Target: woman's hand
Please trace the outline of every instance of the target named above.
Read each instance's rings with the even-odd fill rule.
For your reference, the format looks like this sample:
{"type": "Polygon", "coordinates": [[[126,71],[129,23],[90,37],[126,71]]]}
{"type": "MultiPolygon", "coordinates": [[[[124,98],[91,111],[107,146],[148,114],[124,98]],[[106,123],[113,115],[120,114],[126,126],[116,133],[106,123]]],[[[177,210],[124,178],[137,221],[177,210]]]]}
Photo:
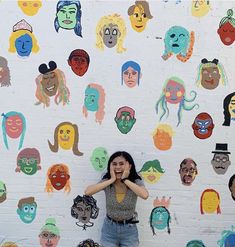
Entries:
{"type": "Polygon", "coordinates": [[[110,169],[110,174],[111,178],[110,178],[112,181],[113,182],[117,181],[116,180],[116,174],[115,174],[113,166],[111,164],[110,169]]]}
{"type": "Polygon", "coordinates": [[[128,178],[130,173],[131,166],[127,160],[125,163],[124,171],[122,175],[121,179],[128,178]]]}

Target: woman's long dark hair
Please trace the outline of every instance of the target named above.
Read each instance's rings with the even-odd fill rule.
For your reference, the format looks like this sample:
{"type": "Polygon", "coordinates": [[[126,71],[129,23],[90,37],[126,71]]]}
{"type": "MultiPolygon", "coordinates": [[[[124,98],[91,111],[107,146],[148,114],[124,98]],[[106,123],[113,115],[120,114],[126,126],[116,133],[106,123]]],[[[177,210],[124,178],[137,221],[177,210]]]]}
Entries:
{"type": "Polygon", "coordinates": [[[235,92],[234,92],[230,94],[225,97],[223,104],[224,112],[223,111],[224,115],[224,121],[223,125],[226,126],[230,126],[231,116],[229,112],[229,104],[231,100],[232,97],[235,96],[235,92]]]}
{"type": "Polygon", "coordinates": [[[138,179],[142,180],[140,176],[137,174],[134,161],[131,155],[128,153],[124,151],[118,151],[114,153],[110,156],[108,163],[107,169],[107,173],[104,175],[102,179],[109,179],[111,178],[110,171],[110,166],[112,162],[116,157],[120,157],[120,156],[124,158],[131,166],[130,173],[128,179],[133,182],[135,182],[136,179],[138,179]]]}

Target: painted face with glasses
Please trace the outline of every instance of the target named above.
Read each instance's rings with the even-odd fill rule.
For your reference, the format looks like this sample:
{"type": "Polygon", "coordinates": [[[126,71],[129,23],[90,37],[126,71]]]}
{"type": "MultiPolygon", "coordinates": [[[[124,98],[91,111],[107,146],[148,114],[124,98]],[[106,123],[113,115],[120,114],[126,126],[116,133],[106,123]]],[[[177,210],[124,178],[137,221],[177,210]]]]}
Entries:
{"type": "Polygon", "coordinates": [[[60,238],[60,237],[55,234],[48,231],[44,231],[39,235],[40,241],[40,245],[43,247],[56,247],[60,238]]]}
{"type": "Polygon", "coordinates": [[[217,174],[225,174],[229,166],[231,165],[231,161],[229,159],[229,155],[224,153],[215,153],[213,158],[211,162],[212,165],[214,170],[217,174]]]}
{"type": "Polygon", "coordinates": [[[188,158],[186,158],[181,162],[179,172],[181,179],[183,185],[190,186],[193,182],[195,178],[198,173],[197,169],[197,165],[192,159],[188,158]]]}

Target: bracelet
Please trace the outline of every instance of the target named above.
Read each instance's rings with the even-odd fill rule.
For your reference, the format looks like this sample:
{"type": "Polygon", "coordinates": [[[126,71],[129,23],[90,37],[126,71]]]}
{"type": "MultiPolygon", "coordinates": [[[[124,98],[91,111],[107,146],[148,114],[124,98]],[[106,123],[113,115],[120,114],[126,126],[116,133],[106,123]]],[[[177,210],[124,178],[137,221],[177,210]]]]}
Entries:
{"type": "Polygon", "coordinates": [[[124,183],[124,181],[128,179],[128,177],[121,179],[121,182],[124,183]]]}

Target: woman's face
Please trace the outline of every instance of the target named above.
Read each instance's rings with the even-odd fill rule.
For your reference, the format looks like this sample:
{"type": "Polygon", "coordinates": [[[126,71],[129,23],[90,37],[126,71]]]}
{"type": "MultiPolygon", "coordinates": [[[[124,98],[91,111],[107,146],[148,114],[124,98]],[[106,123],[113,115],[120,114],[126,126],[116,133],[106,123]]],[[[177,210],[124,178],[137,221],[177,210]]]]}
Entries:
{"type": "Polygon", "coordinates": [[[211,65],[213,66],[207,67],[202,68],[201,73],[201,85],[206,89],[214,89],[219,85],[220,77],[221,77],[219,71],[218,67],[215,65],[216,66],[211,65]]]}
{"type": "Polygon", "coordinates": [[[15,40],[15,47],[17,52],[19,56],[24,57],[25,57],[29,56],[32,50],[33,44],[31,36],[29,34],[25,34],[19,37],[15,40]]]}
{"type": "Polygon", "coordinates": [[[109,167],[113,169],[117,179],[121,179],[123,173],[126,167],[127,168],[131,168],[131,165],[127,162],[125,158],[121,156],[116,157],[113,161],[112,161],[110,166],[112,167],[109,167]]]}

